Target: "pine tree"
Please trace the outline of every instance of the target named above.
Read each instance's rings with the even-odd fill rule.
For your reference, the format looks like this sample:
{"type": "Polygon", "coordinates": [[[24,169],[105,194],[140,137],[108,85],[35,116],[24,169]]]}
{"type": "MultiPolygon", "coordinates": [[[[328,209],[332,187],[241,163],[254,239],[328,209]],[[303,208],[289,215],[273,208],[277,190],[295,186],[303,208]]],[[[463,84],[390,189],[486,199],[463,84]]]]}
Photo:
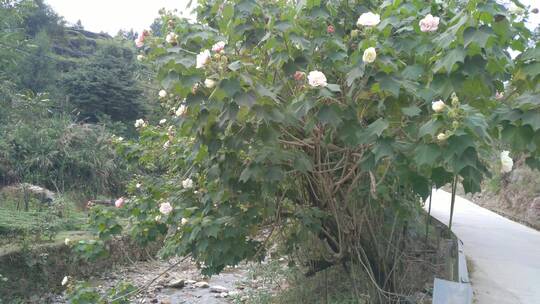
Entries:
{"type": "Polygon", "coordinates": [[[142,101],[142,91],[135,77],[134,55],[131,49],[108,43],[103,46],[88,60],[79,68],[66,74],[62,82],[73,106],[79,113],[80,120],[88,122],[98,122],[101,115],[107,115],[114,121],[133,121],[144,113],[142,101]]]}

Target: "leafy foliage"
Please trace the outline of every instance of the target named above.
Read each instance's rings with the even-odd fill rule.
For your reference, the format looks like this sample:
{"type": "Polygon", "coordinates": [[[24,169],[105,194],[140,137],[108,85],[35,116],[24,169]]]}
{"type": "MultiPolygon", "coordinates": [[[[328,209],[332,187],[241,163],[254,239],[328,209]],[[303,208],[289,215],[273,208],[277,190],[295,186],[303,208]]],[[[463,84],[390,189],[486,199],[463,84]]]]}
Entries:
{"type": "Polygon", "coordinates": [[[133,52],[129,49],[113,44],[107,44],[101,48],[86,62],[76,70],[66,74],[62,81],[71,102],[80,113],[80,119],[89,122],[95,122],[99,121],[100,116],[107,115],[114,121],[132,122],[142,114],[144,109],[142,102],[142,91],[137,85],[134,72],[135,68],[133,52]]]}
{"type": "Polygon", "coordinates": [[[106,294],[102,295],[94,288],[85,283],[79,283],[79,282],[74,285],[69,287],[68,295],[69,303],[78,304],[126,304],[131,303],[129,296],[137,288],[128,283],[123,282],[107,291],[106,294]]]}
{"type": "Polygon", "coordinates": [[[194,23],[164,13],[164,23],[177,39],[165,41],[158,38],[148,42],[145,50],[159,67],[158,79],[168,94],[162,104],[173,113],[180,106],[186,107],[164,125],[141,125],[140,142],[120,145],[120,149],[130,159],[138,161],[147,174],[135,180],[143,187],[131,187],[134,196],[129,205],[134,231],[149,231],[166,223],[168,230],[163,255],[191,255],[204,264],[203,273],[213,274],[244,259],[260,258],[267,244],[261,236],[265,230],[282,232],[291,252],[307,234],[320,240],[319,258],[335,263],[353,259],[362,264],[379,290],[399,291],[399,249],[407,230],[407,222],[430,192],[431,185],[442,186],[458,177],[467,192],[479,191],[482,180],[490,174],[485,158],[493,150],[493,141],[501,139],[516,153],[526,153],[533,165],[539,160],[539,93],[538,43],[524,25],[527,16],[510,11],[495,1],[451,1],[437,2],[413,1],[305,1],[201,0],[197,9],[198,22],[194,23]],[[436,33],[420,31],[419,21],[428,14],[433,14],[441,19],[436,33]],[[359,16],[369,10],[380,14],[382,21],[373,27],[355,25],[359,16]],[[312,71],[323,71],[328,85],[311,86],[304,76],[312,71]],[[224,51],[213,51],[210,59],[202,52],[220,41],[227,42],[224,51]],[[374,62],[363,62],[363,52],[370,47],[376,48],[377,57],[374,62]],[[165,201],[173,205],[173,212],[160,214],[159,205],[165,201]],[[437,111],[431,103],[441,99],[446,107],[437,111]],[[509,54],[509,48],[522,52],[514,61],[509,54]],[[213,79],[217,85],[204,85],[213,79]]]}
{"type": "Polygon", "coordinates": [[[8,115],[0,127],[0,179],[4,185],[15,182],[28,182],[45,186],[50,189],[65,191],[78,191],[89,194],[114,193],[121,191],[123,180],[127,174],[126,165],[117,155],[110,145],[112,141],[111,135],[104,127],[95,125],[78,125],[68,116],[56,113],[51,100],[45,95],[18,95],[5,109],[8,115]]]}

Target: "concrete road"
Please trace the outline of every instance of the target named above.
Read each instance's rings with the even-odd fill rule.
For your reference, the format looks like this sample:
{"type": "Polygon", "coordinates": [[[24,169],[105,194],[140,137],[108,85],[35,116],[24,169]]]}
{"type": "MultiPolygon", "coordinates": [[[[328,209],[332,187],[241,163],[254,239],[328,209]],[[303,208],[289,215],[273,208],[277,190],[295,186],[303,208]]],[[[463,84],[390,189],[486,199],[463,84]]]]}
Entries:
{"type": "MultiPolygon", "coordinates": [[[[456,197],[452,230],[463,242],[465,254],[472,264],[469,270],[474,292],[475,303],[480,304],[540,304],[540,232],[510,220],[470,202],[460,197],[456,197]]],[[[432,204],[432,216],[448,225],[451,197],[450,193],[440,190],[434,190],[432,204]]]]}

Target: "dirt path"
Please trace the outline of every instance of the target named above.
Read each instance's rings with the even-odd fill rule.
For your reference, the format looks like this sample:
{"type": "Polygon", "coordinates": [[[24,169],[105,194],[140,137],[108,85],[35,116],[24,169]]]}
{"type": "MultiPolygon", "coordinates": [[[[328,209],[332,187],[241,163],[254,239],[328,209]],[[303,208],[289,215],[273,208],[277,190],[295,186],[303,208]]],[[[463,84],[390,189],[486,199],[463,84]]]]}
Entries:
{"type": "MultiPolygon", "coordinates": [[[[455,206],[452,230],[464,243],[465,255],[472,261],[471,278],[475,295],[475,303],[482,304],[540,304],[540,232],[509,220],[493,212],[478,206],[463,198],[457,196],[455,206]]],[[[432,215],[447,225],[449,219],[451,194],[447,192],[440,190],[433,193],[432,215]]]]}

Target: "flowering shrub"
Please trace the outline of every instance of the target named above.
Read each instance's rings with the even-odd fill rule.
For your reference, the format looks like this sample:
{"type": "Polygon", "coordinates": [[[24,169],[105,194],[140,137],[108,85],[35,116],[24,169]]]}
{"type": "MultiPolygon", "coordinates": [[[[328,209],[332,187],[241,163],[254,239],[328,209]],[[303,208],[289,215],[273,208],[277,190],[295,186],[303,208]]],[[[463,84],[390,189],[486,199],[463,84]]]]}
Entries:
{"type": "Polygon", "coordinates": [[[349,1],[272,2],[252,0],[201,0],[197,9],[198,22],[191,23],[168,14],[163,15],[167,29],[178,36],[174,46],[157,36],[146,46],[147,57],[159,66],[159,79],[164,89],[175,96],[162,103],[171,113],[167,126],[140,122],[140,140],[136,143],[121,143],[120,150],[143,167],[147,174],[134,180],[129,208],[135,238],[145,238],[144,231],[165,224],[168,230],[162,254],[167,255],[191,255],[203,264],[203,273],[212,274],[246,259],[260,257],[267,245],[260,232],[266,228],[285,237],[293,251],[307,235],[319,240],[320,250],[314,254],[333,263],[351,259],[369,266],[378,285],[387,290],[397,289],[389,278],[398,274],[392,263],[403,228],[433,187],[459,180],[467,192],[479,191],[482,179],[491,172],[484,159],[493,153],[495,140],[502,140],[509,150],[526,155],[530,164],[538,166],[540,139],[540,108],[539,95],[540,53],[523,22],[527,16],[513,14],[494,1],[376,1],[354,4],[349,1]],[[514,61],[507,52],[509,48],[522,52],[514,61]],[[496,93],[505,91],[504,98],[496,99],[496,93]]]}

